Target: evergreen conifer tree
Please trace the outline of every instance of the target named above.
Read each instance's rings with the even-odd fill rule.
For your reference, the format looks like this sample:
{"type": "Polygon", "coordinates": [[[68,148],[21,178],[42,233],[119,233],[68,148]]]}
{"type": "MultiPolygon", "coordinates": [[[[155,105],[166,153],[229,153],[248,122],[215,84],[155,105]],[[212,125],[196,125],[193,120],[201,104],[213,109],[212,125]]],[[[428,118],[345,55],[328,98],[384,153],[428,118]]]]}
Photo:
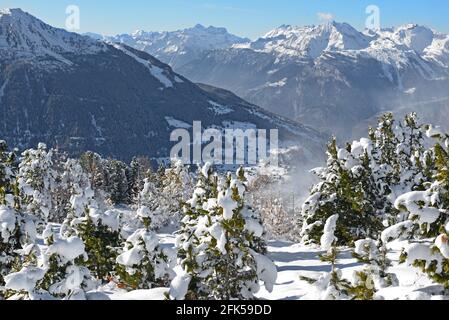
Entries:
{"type": "Polygon", "coordinates": [[[39,246],[32,244],[19,251],[23,256],[19,271],[8,274],[5,278],[5,283],[6,293],[8,297],[15,295],[17,299],[47,299],[86,300],[86,292],[96,288],[97,284],[91,275],[88,269],[83,265],[87,257],[84,248],[83,241],[77,237],[62,238],[52,231],[52,225],[48,225],[43,234],[45,242],[45,246],[39,246]]]}
{"type": "Polygon", "coordinates": [[[245,189],[238,177],[242,178],[243,171],[238,172],[237,177],[232,178],[228,176],[225,180],[219,182],[216,175],[212,174],[211,165],[207,164],[201,169],[199,178],[192,199],[188,201],[185,211],[185,216],[176,242],[179,253],[179,264],[183,271],[172,282],[169,296],[173,299],[252,299],[259,290],[259,281],[263,281],[268,290],[272,290],[277,273],[275,267],[269,259],[256,250],[261,247],[260,238],[264,230],[254,218],[246,213],[243,202],[245,189]]]}
{"type": "Polygon", "coordinates": [[[9,152],[6,142],[0,140],[0,299],[5,293],[2,288],[4,284],[4,277],[9,274],[19,258],[17,250],[28,244],[35,242],[36,234],[35,222],[32,216],[26,214],[21,211],[20,192],[18,188],[17,177],[17,168],[15,164],[15,153],[9,152]]]}
{"type": "Polygon", "coordinates": [[[323,300],[346,300],[350,298],[349,294],[350,284],[347,280],[343,279],[341,270],[337,269],[337,264],[339,252],[337,245],[338,239],[335,235],[339,215],[336,214],[329,217],[326,221],[320,241],[321,249],[326,252],[320,256],[321,261],[329,263],[331,266],[331,272],[325,274],[315,281],[309,278],[301,277],[301,279],[313,284],[314,288],[318,293],[318,299],[323,300]]]}
{"type": "Polygon", "coordinates": [[[94,191],[89,187],[78,190],[76,194],[72,195],[71,202],[71,207],[65,220],[61,227],[60,233],[65,237],[76,236],[83,240],[88,258],[85,263],[85,265],[97,279],[106,282],[113,275],[115,267],[115,263],[121,243],[120,226],[120,216],[116,211],[112,210],[104,211],[94,199],[94,191]]]}
{"type": "Polygon", "coordinates": [[[363,139],[347,145],[346,149],[338,149],[336,139],[333,139],[328,147],[328,159],[326,167],[312,170],[322,180],[312,188],[310,196],[305,202],[302,209],[303,227],[301,234],[303,243],[317,243],[323,233],[323,222],[333,215],[338,214],[340,218],[335,231],[340,245],[348,245],[361,238],[369,236],[377,237],[382,229],[382,218],[380,210],[382,203],[378,196],[378,189],[372,173],[372,164],[370,156],[372,148],[369,139],[363,139]]]}
{"type": "Polygon", "coordinates": [[[376,242],[370,238],[356,241],[353,256],[360,262],[365,264],[364,269],[360,271],[355,271],[354,274],[352,284],[348,291],[356,300],[371,300],[375,298],[375,293],[381,289],[384,288],[398,285],[398,278],[393,274],[387,272],[392,262],[387,258],[387,246],[380,241],[376,242]]]}
{"type": "Polygon", "coordinates": [[[27,211],[32,213],[43,220],[48,221],[50,217],[50,214],[54,208],[53,193],[56,187],[56,173],[53,167],[53,150],[48,151],[45,144],[40,143],[37,149],[30,149],[25,151],[22,155],[22,160],[19,165],[18,179],[18,183],[20,190],[23,195],[22,199],[27,211]]]}
{"type": "Polygon", "coordinates": [[[74,225],[77,235],[83,240],[88,258],[85,264],[95,277],[103,282],[107,282],[113,274],[116,266],[116,261],[121,243],[121,239],[119,227],[119,218],[117,213],[111,210],[104,212],[93,207],[90,207],[83,218],[77,220],[74,225]]]}
{"type": "Polygon", "coordinates": [[[385,230],[384,233],[389,235],[389,240],[403,238],[404,233],[411,243],[403,252],[401,256],[401,262],[418,267],[433,280],[444,285],[449,290],[449,220],[447,216],[449,205],[449,136],[442,133],[429,125],[426,135],[437,140],[433,152],[435,159],[434,167],[435,167],[434,179],[433,183],[427,183],[425,191],[413,191],[404,194],[397,199],[395,204],[397,208],[407,214],[408,220],[395,226],[390,230],[385,230]]]}
{"type": "Polygon", "coordinates": [[[134,157],[131,162],[127,180],[128,180],[129,187],[128,188],[132,204],[133,203],[137,203],[140,191],[144,188],[145,179],[151,175],[151,167],[150,160],[146,157],[134,157]]]}
{"type": "Polygon", "coordinates": [[[125,163],[117,160],[107,160],[105,165],[106,175],[106,191],[112,204],[125,204],[129,203],[130,199],[129,188],[128,182],[127,175],[128,168],[125,163]]]}
{"type": "Polygon", "coordinates": [[[151,220],[150,212],[145,210],[139,210],[137,215],[144,227],[135,231],[126,241],[122,252],[117,258],[117,273],[119,281],[125,284],[128,288],[137,289],[150,289],[154,287],[163,287],[168,285],[169,281],[173,279],[174,275],[173,268],[176,261],[174,255],[171,251],[160,246],[158,236],[150,230],[151,220]]]}

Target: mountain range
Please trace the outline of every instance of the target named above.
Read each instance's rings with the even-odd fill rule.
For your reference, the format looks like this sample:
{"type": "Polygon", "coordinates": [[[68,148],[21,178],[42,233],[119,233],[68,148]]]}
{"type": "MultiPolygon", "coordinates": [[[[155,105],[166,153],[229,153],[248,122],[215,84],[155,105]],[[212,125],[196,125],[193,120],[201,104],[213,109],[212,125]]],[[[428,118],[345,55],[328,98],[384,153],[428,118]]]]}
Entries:
{"type": "Polygon", "coordinates": [[[398,113],[417,111],[424,121],[431,121],[446,127],[449,119],[449,98],[447,93],[449,88],[449,36],[426,27],[413,24],[375,31],[368,30],[360,31],[345,23],[328,22],[321,25],[300,27],[284,25],[251,42],[231,35],[224,36],[226,30],[221,28],[220,36],[215,39],[214,32],[204,32],[215,28],[197,27],[174,32],[158,33],[138,32],[128,36],[123,35],[106,39],[108,41],[124,43],[155,55],[173,67],[175,71],[194,81],[227,89],[250,102],[259,105],[269,111],[314,127],[319,130],[347,138],[358,135],[362,127],[366,129],[366,124],[372,124],[380,113],[391,111],[398,113]],[[176,57],[183,56],[180,60],[164,53],[171,52],[174,48],[178,49],[176,57]],[[224,38],[231,40],[227,42],[219,40],[224,38]],[[196,39],[189,42],[185,39],[196,39]]]}
{"type": "Polygon", "coordinates": [[[0,139],[6,140],[8,144],[22,149],[36,146],[38,142],[45,142],[50,146],[59,148],[75,155],[87,150],[128,161],[135,155],[147,155],[153,158],[167,158],[171,149],[170,132],[177,128],[190,129],[193,121],[201,121],[204,128],[212,127],[223,130],[227,128],[241,128],[278,129],[282,146],[298,145],[298,158],[311,161],[323,144],[323,135],[310,128],[271,113],[224,90],[204,85],[200,86],[173,71],[170,67],[149,54],[122,44],[101,42],[89,37],[55,28],[19,9],[0,10],[0,115],[0,139]]]}
{"type": "Polygon", "coordinates": [[[142,30],[138,30],[131,34],[122,34],[114,36],[105,36],[93,33],[85,34],[97,40],[101,40],[116,43],[120,43],[151,54],[158,59],[168,64],[175,69],[180,67],[192,61],[201,58],[205,51],[231,48],[234,44],[246,43],[250,41],[248,38],[242,38],[229,33],[226,28],[219,28],[211,26],[208,27],[198,24],[191,28],[169,32],[147,32],[142,30]]]}

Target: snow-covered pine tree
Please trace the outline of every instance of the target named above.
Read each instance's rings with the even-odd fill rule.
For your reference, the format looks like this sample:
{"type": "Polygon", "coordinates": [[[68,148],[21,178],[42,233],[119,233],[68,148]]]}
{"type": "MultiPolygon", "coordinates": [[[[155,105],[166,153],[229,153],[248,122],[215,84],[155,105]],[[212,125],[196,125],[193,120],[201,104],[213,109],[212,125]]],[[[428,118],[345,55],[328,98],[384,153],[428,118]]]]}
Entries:
{"type": "Polygon", "coordinates": [[[418,118],[416,113],[407,114],[404,120],[399,126],[400,135],[399,136],[400,142],[396,150],[399,160],[401,173],[399,185],[402,193],[409,191],[422,190],[429,177],[424,174],[423,165],[423,155],[425,150],[424,143],[423,125],[419,124],[418,118]]]}
{"type": "Polygon", "coordinates": [[[238,210],[240,210],[245,221],[245,225],[244,229],[246,233],[248,233],[247,239],[251,249],[260,254],[265,254],[267,251],[267,247],[265,239],[266,235],[265,229],[263,227],[263,221],[260,212],[255,208],[249,204],[247,193],[248,191],[248,180],[244,168],[240,167],[236,173],[235,178],[233,178],[231,174],[228,174],[228,181],[230,181],[230,186],[234,191],[234,198],[238,203],[238,210]]]}
{"type": "Polygon", "coordinates": [[[4,284],[4,276],[10,273],[14,264],[18,263],[19,256],[18,256],[17,251],[24,246],[34,243],[36,239],[36,229],[34,221],[32,217],[17,210],[12,206],[13,197],[7,197],[7,200],[5,204],[0,204],[0,298],[2,295],[2,287],[4,284]]]}
{"type": "Polygon", "coordinates": [[[422,190],[431,177],[433,169],[433,152],[426,151],[424,147],[423,126],[418,124],[417,115],[413,113],[406,116],[403,122],[396,125],[392,114],[385,114],[379,120],[377,128],[368,130],[370,139],[362,139],[349,145],[344,149],[338,149],[335,140],[329,144],[327,166],[313,170],[321,181],[312,188],[311,194],[304,204],[302,212],[303,220],[302,240],[306,242],[318,242],[322,229],[323,223],[331,214],[338,213],[340,217],[336,232],[341,244],[351,244],[356,240],[368,237],[378,239],[382,229],[405,220],[394,205],[397,196],[408,191],[422,190]]]}
{"type": "Polygon", "coordinates": [[[83,240],[88,258],[85,264],[95,277],[103,282],[107,282],[114,272],[116,264],[116,260],[122,241],[120,234],[120,229],[119,214],[113,210],[109,210],[103,213],[103,210],[91,206],[86,211],[85,215],[80,219],[76,219],[72,225],[75,230],[75,234],[83,240]]]}
{"type": "Polygon", "coordinates": [[[94,200],[95,194],[89,185],[85,188],[79,188],[72,196],[70,201],[71,205],[67,217],[61,227],[60,234],[65,237],[77,236],[83,240],[88,258],[85,264],[96,278],[106,282],[113,272],[115,268],[115,263],[119,248],[122,240],[120,234],[120,218],[119,213],[113,210],[105,210],[94,200]]]}
{"type": "Polygon", "coordinates": [[[18,205],[19,197],[19,193],[16,182],[17,169],[16,164],[16,156],[14,152],[10,152],[6,143],[4,140],[0,140],[0,204],[7,205],[7,198],[12,196],[15,197],[15,203],[10,205],[18,205]]]}
{"type": "Polygon", "coordinates": [[[0,205],[0,286],[0,299],[4,294],[3,289],[4,281],[4,277],[11,272],[12,269],[18,258],[17,252],[22,246],[35,241],[36,232],[33,220],[29,217],[18,212],[9,206],[4,205],[0,205]]]}
{"type": "Polygon", "coordinates": [[[48,221],[55,222],[62,222],[66,214],[67,206],[70,200],[70,196],[66,189],[66,184],[63,180],[63,175],[65,174],[65,170],[64,166],[68,158],[67,154],[56,149],[51,149],[52,155],[51,159],[52,161],[51,169],[53,170],[55,179],[54,180],[54,186],[52,190],[50,190],[51,200],[51,209],[48,221]]]}
{"type": "Polygon", "coordinates": [[[91,152],[86,152],[81,155],[80,160],[80,164],[84,172],[86,172],[90,181],[91,188],[95,191],[95,198],[100,202],[104,202],[108,197],[106,192],[107,186],[107,179],[105,169],[104,161],[101,156],[95,153],[91,152]]]}
{"type": "Polygon", "coordinates": [[[263,281],[267,290],[271,291],[277,276],[276,268],[270,260],[255,249],[260,245],[259,240],[263,232],[263,228],[256,219],[246,212],[244,204],[244,195],[245,189],[241,179],[244,171],[239,170],[236,177],[227,176],[224,180],[218,182],[218,177],[212,173],[211,164],[206,164],[200,171],[197,186],[194,191],[193,196],[186,206],[184,219],[176,241],[180,266],[183,271],[171,282],[170,297],[177,300],[184,299],[200,300],[209,299],[253,299],[255,293],[259,292],[259,281],[263,281]]]}
{"type": "Polygon", "coordinates": [[[95,192],[91,185],[91,180],[88,173],[83,168],[80,161],[72,159],[68,159],[64,166],[64,172],[61,179],[65,193],[70,197],[67,205],[65,218],[60,229],[61,234],[66,237],[70,236],[77,235],[77,227],[90,212],[97,212],[103,209],[104,206],[102,192],[95,192]]]}
{"type": "Polygon", "coordinates": [[[157,173],[149,175],[145,180],[144,186],[138,197],[138,206],[144,210],[149,210],[151,213],[151,229],[157,230],[170,224],[178,224],[182,215],[182,208],[184,204],[190,197],[193,187],[193,182],[188,167],[182,165],[182,162],[173,160],[171,166],[166,169],[159,169],[157,173]]]}
{"type": "Polygon", "coordinates": [[[336,194],[337,184],[339,182],[342,169],[338,156],[337,142],[335,137],[327,146],[327,160],[326,167],[317,168],[311,171],[313,173],[319,178],[320,183],[316,184],[311,188],[310,195],[305,201],[302,207],[302,229],[301,234],[302,242],[307,243],[317,243],[319,240],[323,230],[325,221],[335,213],[333,211],[336,206],[336,194]]]}
{"type": "Polygon", "coordinates": [[[116,258],[117,264],[116,271],[119,281],[124,284],[129,288],[134,290],[139,289],[150,289],[154,287],[163,287],[167,286],[174,276],[173,268],[176,261],[176,257],[174,253],[167,248],[162,248],[159,243],[159,239],[156,233],[150,231],[151,219],[151,213],[147,210],[138,210],[137,216],[145,227],[137,230],[127,239],[121,254],[116,258]]]}
{"type": "Polygon", "coordinates": [[[146,157],[134,157],[130,164],[130,168],[128,174],[128,188],[132,204],[138,202],[139,193],[144,187],[146,177],[147,179],[151,174],[151,165],[150,160],[146,157]]]}
{"type": "Polygon", "coordinates": [[[9,152],[5,141],[0,141],[0,299],[4,294],[2,288],[4,284],[4,276],[10,273],[14,264],[17,263],[18,256],[17,251],[23,246],[34,242],[36,237],[36,229],[33,217],[25,213],[21,212],[20,193],[17,184],[17,168],[15,162],[15,152],[9,152]]]}
{"type": "Polygon", "coordinates": [[[404,251],[401,256],[401,262],[418,267],[433,280],[444,285],[449,290],[449,220],[447,214],[449,207],[449,135],[441,133],[438,129],[428,125],[427,136],[438,140],[433,150],[435,158],[435,167],[434,182],[426,184],[427,188],[423,191],[414,191],[403,194],[395,202],[396,207],[407,214],[408,220],[398,224],[384,231],[383,237],[389,241],[395,239],[409,239],[411,243],[404,251]]]}
{"type": "Polygon", "coordinates": [[[193,189],[193,182],[187,166],[184,166],[181,160],[173,159],[169,168],[166,169],[161,179],[161,186],[162,190],[161,194],[163,197],[161,198],[160,205],[167,214],[169,214],[174,222],[178,222],[181,218],[182,208],[184,204],[191,196],[193,189]]]}
{"type": "Polygon", "coordinates": [[[376,129],[369,129],[369,136],[373,144],[373,148],[372,155],[373,159],[385,172],[381,178],[387,188],[392,185],[398,184],[400,180],[400,165],[397,153],[397,148],[400,142],[400,141],[396,134],[396,126],[394,117],[392,113],[388,113],[381,116],[378,121],[378,125],[376,129]]]}
{"type": "Polygon", "coordinates": [[[83,265],[87,258],[83,241],[79,238],[75,236],[67,238],[60,237],[54,232],[51,224],[48,224],[43,233],[45,246],[31,244],[18,251],[23,255],[20,269],[16,272],[11,273],[5,277],[5,283],[6,293],[8,297],[15,296],[16,299],[47,299],[82,300],[87,299],[85,293],[97,287],[97,283],[91,275],[89,270],[83,265]]]}
{"type": "Polygon", "coordinates": [[[71,210],[73,198],[83,193],[83,191],[90,188],[90,182],[87,174],[81,166],[78,160],[74,159],[65,159],[59,166],[57,183],[53,195],[54,202],[56,203],[52,214],[51,221],[61,223],[66,219],[71,210]]]}
{"type": "Polygon", "coordinates": [[[161,191],[160,176],[157,174],[150,174],[144,181],[144,186],[139,195],[137,204],[140,211],[146,211],[150,212],[151,218],[151,226],[152,230],[158,230],[168,224],[170,219],[169,215],[165,213],[163,208],[161,205],[163,196],[161,191]]]}
{"type": "Polygon", "coordinates": [[[21,161],[19,165],[18,179],[18,185],[22,195],[23,203],[26,207],[26,211],[32,213],[44,221],[48,221],[51,213],[54,208],[53,197],[52,197],[56,187],[56,173],[53,167],[53,150],[47,151],[46,144],[40,143],[37,149],[30,149],[23,152],[21,161]]]}
{"type": "Polygon", "coordinates": [[[379,192],[372,171],[371,151],[372,147],[371,140],[363,139],[347,145],[346,149],[338,149],[335,137],[328,146],[328,158],[326,167],[314,169],[313,171],[321,181],[311,189],[310,197],[306,200],[302,208],[303,225],[301,235],[302,241],[306,243],[318,243],[323,233],[323,222],[336,213],[340,216],[336,229],[336,234],[340,245],[348,245],[361,238],[368,237],[377,237],[382,229],[382,217],[379,211],[382,198],[378,198],[379,192]]]}
{"type": "Polygon", "coordinates": [[[371,161],[371,168],[374,180],[377,187],[376,197],[379,211],[383,213],[383,225],[386,227],[396,223],[398,213],[393,204],[395,195],[394,192],[400,182],[401,172],[400,162],[397,150],[400,140],[397,133],[397,127],[392,113],[387,113],[379,118],[377,129],[369,129],[369,137],[372,142],[371,161]]]}
{"type": "Polygon", "coordinates": [[[130,198],[128,182],[127,175],[128,168],[126,164],[120,161],[116,160],[106,160],[105,163],[106,180],[106,184],[105,188],[108,195],[109,199],[112,204],[126,204],[130,202],[130,198]]]}
{"type": "Polygon", "coordinates": [[[316,281],[302,276],[301,279],[313,284],[314,290],[316,292],[310,293],[319,296],[314,296],[315,299],[324,300],[345,300],[350,299],[349,293],[350,283],[342,277],[342,272],[337,267],[337,261],[339,253],[337,245],[338,239],[335,235],[339,215],[335,214],[328,218],[326,221],[320,241],[321,249],[326,252],[320,256],[321,261],[326,262],[331,264],[331,272],[324,274],[316,281]]]}
{"type": "Polygon", "coordinates": [[[355,242],[355,247],[352,255],[361,263],[365,264],[363,270],[354,272],[351,286],[348,290],[349,294],[358,300],[371,300],[375,298],[375,293],[381,289],[384,288],[398,285],[398,280],[395,274],[388,273],[388,269],[391,265],[391,261],[387,257],[388,250],[382,242],[367,238],[368,239],[359,240],[355,242]]]}

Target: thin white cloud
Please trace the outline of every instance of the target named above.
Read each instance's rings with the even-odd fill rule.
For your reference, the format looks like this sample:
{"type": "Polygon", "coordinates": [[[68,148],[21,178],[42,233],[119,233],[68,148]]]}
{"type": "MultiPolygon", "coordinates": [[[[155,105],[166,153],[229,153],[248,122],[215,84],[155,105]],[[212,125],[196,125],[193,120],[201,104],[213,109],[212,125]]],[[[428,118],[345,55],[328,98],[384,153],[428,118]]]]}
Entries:
{"type": "Polygon", "coordinates": [[[334,20],[334,15],[330,13],[320,12],[318,12],[317,15],[318,20],[321,22],[326,22],[334,20]]]}

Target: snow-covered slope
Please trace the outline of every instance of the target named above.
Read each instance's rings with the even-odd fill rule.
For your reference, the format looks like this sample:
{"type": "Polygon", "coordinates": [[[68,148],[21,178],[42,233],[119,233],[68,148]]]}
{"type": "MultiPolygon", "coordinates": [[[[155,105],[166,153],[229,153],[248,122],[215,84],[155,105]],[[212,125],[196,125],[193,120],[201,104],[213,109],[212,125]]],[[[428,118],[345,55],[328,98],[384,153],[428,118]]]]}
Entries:
{"type": "Polygon", "coordinates": [[[230,33],[224,28],[219,28],[211,26],[207,27],[199,24],[191,28],[169,32],[147,32],[139,30],[131,34],[123,34],[110,37],[105,37],[93,34],[87,34],[96,39],[100,39],[112,42],[118,42],[148,53],[175,68],[199,57],[204,51],[230,48],[232,45],[249,41],[248,39],[241,38],[230,33]]]}
{"type": "MultiPolygon", "coordinates": [[[[300,277],[315,279],[331,271],[331,266],[321,261],[319,256],[324,253],[320,248],[276,240],[268,241],[268,257],[277,265],[278,277],[272,293],[262,288],[257,298],[269,300],[320,300],[324,293],[317,288],[300,277]]],[[[441,291],[442,287],[431,282],[413,267],[398,264],[398,259],[404,243],[395,242],[390,245],[389,257],[393,262],[393,266],[388,270],[397,276],[400,285],[381,289],[376,295],[376,299],[383,300],[403,300],[432,299],[437,300],[446,298],[436,293],[441,291]]],[[[115,300],[164,300],[169,288],[159,288],[147,290],[139,290],[128,292],[111,284],[105,286],[94,294],[87,294],[94,299],[101,298],[115,300]]],[[[350,249],[342,249],[338,261],[338,267],[342,272],[342,276],[346,279],[351,280],[354,272],[362,270],[363,266],[352,257],[350,249]]],[[[159,234],[162,243],[169,247],[174,245],[174,236],[167,234],[159,234]]]]}
{"type": "Polygon", "coordinates": [[[88,150],[96,151],[104,155],[126,160],[136,155],[148,155],[155,158],[168,158],[171,149],[170,134],[175,128],[191,128],[194,121],[201,121],[204,128],[212,127],[223,130],[229,126],[241,128],[279,129],[280,143],[300,144],[304,160],[318,152],[324,142],[322,135],[312,129],[270,113],[225,91],[214,88],[198,86],[175,72],[168,66],[147,53],[132,48],[122,44],[110,44],[99,42],[88,37],[54,28],[18,9],[1,11],[0,24],[1,45],[0,54],[0,138],[13,145],[23,148],[33,147],[40,141],[75,154],[88,150]]]}
{"type": "Polygon", "coordinates": [[[408,24],[395,29],[392,33],[386,32],[380,32],[382,37],[391,37],[397,44],[402,44],[415,51],[422,54],[424,50],[432,44],[435,35],[434,31],[428,28],[414,24],[408,24]]]}
{"type": "Polygon", "coordinates": [[[62,53],[74,53],[78,54],[97,53],[105,49],[105,45],[94,41],[88,37],[82,37],[76,34],[60,29],[54,28],[37,19],[20,9],[6,9],[0,11],[0,48],[2,56],[9,55],[29,56],[32,55],[58,55],[62,53]]]}

